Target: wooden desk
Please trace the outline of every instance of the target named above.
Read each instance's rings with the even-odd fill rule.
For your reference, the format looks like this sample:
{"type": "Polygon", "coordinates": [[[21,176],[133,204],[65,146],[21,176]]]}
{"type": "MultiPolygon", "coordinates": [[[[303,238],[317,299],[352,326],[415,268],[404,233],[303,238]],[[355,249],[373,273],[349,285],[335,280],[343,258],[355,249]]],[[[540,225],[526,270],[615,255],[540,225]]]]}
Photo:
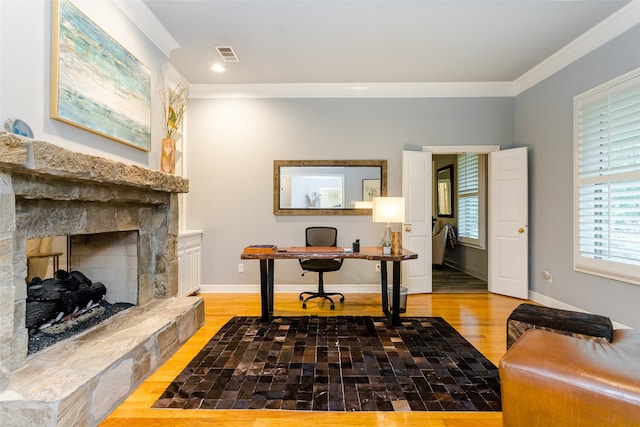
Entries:
{"type": "Polygon", "coordinates": [[[263,321],[270,321],[273,316],[274,286],[274,259],[332,259],[336,258],[351,259],[361,259],[381,262],[381,284],[382,308],[385,315],[390,316],[393,325],[398,325],[400,321],[400,296],[401,262],[406,260],[417,259],[417,254],[406,249],[400,254],[394,254],[386,255],[382,254],[382,250],[376,247],[363,247],[359,253],[345,252],[339,247],[292,247],[288,248],[278,248],[277,252],[263,253],[241,253],[241,259],[255,259],[260,261],[261,307],[263,321]],[[388,308],[387,283],[387,261],[393,262],[393,282],[391,313],[388,308]]]}

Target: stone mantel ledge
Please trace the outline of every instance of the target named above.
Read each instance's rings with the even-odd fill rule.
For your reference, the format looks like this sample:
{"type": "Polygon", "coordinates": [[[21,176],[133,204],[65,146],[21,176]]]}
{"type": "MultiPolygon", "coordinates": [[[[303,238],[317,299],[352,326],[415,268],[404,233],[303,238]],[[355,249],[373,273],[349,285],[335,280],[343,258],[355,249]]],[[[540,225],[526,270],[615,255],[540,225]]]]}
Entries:
{"type": "Polygon", "coordinates": [[[4,132],[0,132],[0,169],[7,169],[15,171],[78,181],[85,181],[109,185],[118,185],[172,193],[187,193],[190,185],[187,179],[169,174],[96,156],[74,152],[47,142],[35,140],[4,132]]]}

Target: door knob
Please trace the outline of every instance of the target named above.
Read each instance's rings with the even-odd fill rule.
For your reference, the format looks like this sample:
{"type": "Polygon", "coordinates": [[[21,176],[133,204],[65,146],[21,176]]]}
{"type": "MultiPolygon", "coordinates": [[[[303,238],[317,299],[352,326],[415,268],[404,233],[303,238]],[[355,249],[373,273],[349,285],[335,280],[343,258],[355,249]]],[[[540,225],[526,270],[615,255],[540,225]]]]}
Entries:
{"type": "Polygon", "coordinates": [[[518,227],[518,233],[523,234],[525,232],[524,228],[520,227],[519,229],[518,227]]]}
{"type": "Polygon", "coordinates": [[[404,227],[404,231],[407,232],[411,232],[411,224],[405,224],[404,227]]]}

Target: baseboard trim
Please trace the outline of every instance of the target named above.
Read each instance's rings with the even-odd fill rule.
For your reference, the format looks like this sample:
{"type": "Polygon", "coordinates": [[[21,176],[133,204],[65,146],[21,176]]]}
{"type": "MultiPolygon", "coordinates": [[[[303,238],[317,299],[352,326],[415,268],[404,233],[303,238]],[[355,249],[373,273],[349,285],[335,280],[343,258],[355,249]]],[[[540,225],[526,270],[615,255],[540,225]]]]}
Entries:
{"type": "MultiPolygon", "coordinates": [[[[567,304],[563,302],[539,293],[529,290],[529,299],[535,302],[545,305],[545,306],[559,309],[566,310],[588,313],[589,312],[578,307],[567,304]]],[[[613,327],[616,329],[631,329],[629,326],[616,322],[612,320],[613,327]]]]}

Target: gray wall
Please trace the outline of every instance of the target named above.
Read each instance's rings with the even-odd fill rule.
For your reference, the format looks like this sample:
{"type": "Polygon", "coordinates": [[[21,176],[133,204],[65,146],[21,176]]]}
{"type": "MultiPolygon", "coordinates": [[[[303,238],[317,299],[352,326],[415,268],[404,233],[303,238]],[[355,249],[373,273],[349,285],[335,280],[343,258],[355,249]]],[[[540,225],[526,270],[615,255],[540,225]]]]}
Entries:
{"type": "MultiPolygon", "coordinates": [[[[188,209],[187,228],[204,230],[202,254],[202,284],[210,285],[258,284],[258,262],[244,261],[244,273],[238,273],[239,256],[244,246],[251,244],[275,243],[282,246],[304,245],[304,228],[310,225],[329,225],[339,227],[338,244],[347,247],[358,237],[363,245],[376,245],[384,231],[384,224],[373,224],[368,216],[333,216],[275,217],[272,212],[273,159],[388,159],[389,196],[401,195],[401,164],[402,150],[421,150],[422,145],[513,145],[513,122],[514,100],[510,98],[434,99],[292,99],[194,100],[190,103],[188,126],[189,149],[187,162],[190,191],[187,197],[188,209]]],[[[354,261],[345,263],[341,271],[326,277],[326,283],[378,283],[378,277],[370,263],[354,261]]],[[[280,284],[314,283],[317,279],[314,274],[300,277],[301,270],[295,261],[277,263],[276,282],[280,284]]]]}
{"type": "Polygon", "coordinates": [[[542,295],[588,311],[606,315],[617,321],[633,327],[640,327],[640,317],[638,313],[638,302],[640,298],[640,286],[624,283],[573,271],[573,189],[573,97],[589,89],[640,66],[640,27],[636,27],[518,96],[515,105],[515,138],[518,145],[529,146],[530,224],[530,289],[542,295]],[[553,275],[553,283],[549,284],[542,279],[542,270],[550,270],[553,275]]]}

